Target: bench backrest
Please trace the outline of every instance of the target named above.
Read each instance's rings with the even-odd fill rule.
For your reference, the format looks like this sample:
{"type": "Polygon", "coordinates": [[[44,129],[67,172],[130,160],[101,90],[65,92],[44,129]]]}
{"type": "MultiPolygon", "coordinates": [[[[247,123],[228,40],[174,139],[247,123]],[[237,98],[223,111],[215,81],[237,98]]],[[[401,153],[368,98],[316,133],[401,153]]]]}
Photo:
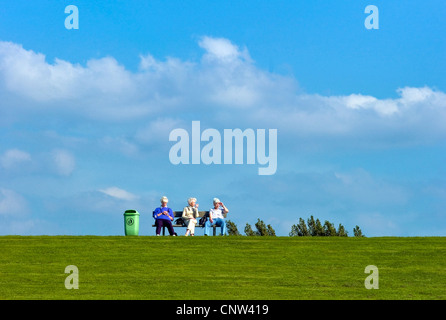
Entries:
{"type": "MultiPolygon", "coordinates": [[[[209,211],[199,211],[198,213],[198,217],[200,218],[204,216],[209,216],[209,211]]],[[[173,211],[174,215],[175,218],[179,218],[182,217],[183,211],[173,211]]]]}
{"type": "MultiPolygon", "coordinates": [[[[199,211],[198,214],[198,218],[200,218],[204,216],[209,217],[209,211],[199,211]]],[[[181,218],[183,213],[183,211],[173,211],[175,219],[176,218],[181,218]]],[[[226,219],[226,215],[224,212],[224,216],[226,219]]]]}

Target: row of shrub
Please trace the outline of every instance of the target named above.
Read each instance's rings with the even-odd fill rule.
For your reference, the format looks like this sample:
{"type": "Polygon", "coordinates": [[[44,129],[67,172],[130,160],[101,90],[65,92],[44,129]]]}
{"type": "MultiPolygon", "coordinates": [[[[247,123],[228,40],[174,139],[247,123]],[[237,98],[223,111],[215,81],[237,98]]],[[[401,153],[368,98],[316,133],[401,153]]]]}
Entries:
{"type": "MultiPolygon", "coordinates": [[[[323,225],[319,219],[315,220],[313,216],[309,217],[306,224],[303,218],[299,218],[299,223],[292,226],[289,236],[331,236],[348,237],[348,231],[346,231],[344,226],[340,223],[337,229],[336,228],[333,223],[332,223],[327,220],[326,219],[323,225]]],[[[364,236],[359,226],[356,225],[353,229],[353,233],[355,237],[362,237],[364,236]]]]}
{"type": "MultiPolygon", "coordinates": [[[[299,218],[299,222],[291,227],[290,237],[301,236],[327,236],[348,237],[348,232],[342,224],[339,224],[337,230],[333,223],[326,220],[323,225],[320,220],[310,216],[305,223],[305,219],[299,218]]],[[[245,236],[276,236],[275,230],[273,228],[270,224],[266,225],[260,218],[255,224],[256,230],[253,230],[251,224],[246,223],[244,230],[245,236]]],[[[228,219],[226,223],[228,235],[241,236],[235,223],[228,219]]],[[[353,233],[354,237],[364,237],[359,226],[356,225],[353,229],[353,233]]]]}

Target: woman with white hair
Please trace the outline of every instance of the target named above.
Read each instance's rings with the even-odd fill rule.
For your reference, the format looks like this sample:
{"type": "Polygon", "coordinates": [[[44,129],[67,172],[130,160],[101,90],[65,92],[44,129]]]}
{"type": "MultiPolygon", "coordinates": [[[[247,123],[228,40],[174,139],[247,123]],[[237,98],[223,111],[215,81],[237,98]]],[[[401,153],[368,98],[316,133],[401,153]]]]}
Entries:
{"type": "Polygon", "coordinates": [[[159,236],[160,234],[161,228],[167,227],[171,236],[177,236],[177,235],[174,231],[172,224],[173,219],[174,221],[174,216],[173,212],[171,208],[167,207],[168,199],[168,198],[164,196],[160,199],[161,203],[161,207],[155,209],[154,213],[153,211],[153,216],[155,220],[156,230],[156,235],[159,236]]]}
{"type": "Polygon", "coordinates": [[[189,198],[188,201],[188,206],[183,209],[182,219],[183,219],[187,227],[186,233],[185,236],[190,236],[188,235],[194,236],[195,227],[197,223],[198,211],[198,204],[196,204],[197,199],[195,198],[189,198]]]}
{"type": "Polygon", "coordinates": [[[214,198],[213,201],[214,208],[211,208],[209,212],[209,219],[206,221],[205,226],[205,230],[204,234],[205,236],[209,235],[209,230],[211,226],[215,225],[221,227],[221,235],[227,234],[226,233],[226,223],[225,219],[226,215],[229,211],[225,206],[218,198],[214,198]]]}

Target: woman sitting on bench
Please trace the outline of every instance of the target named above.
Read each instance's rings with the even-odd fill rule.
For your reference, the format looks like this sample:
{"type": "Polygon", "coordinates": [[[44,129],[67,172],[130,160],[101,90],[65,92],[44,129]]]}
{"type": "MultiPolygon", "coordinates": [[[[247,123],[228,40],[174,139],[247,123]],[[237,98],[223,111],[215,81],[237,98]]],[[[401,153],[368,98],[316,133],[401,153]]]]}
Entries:
{"type": "Polygon", "coordinates": [[[195,227],[197,223],[196,217],[197,219],[198,215],[198,204],[196,204],[197,199],[195,198],[189,198],[188,201],[188,206],[183,209],[182,219],[183,219],[187,227],[186,233],[185,236],[190,236],[188,235],[194,236],[195,227]]]}
{"type": "Polygon", "coordinates": [[[211,208],[209,214],[209,220],[206,221],[204,235],[207,236],[209,235],[209,230],[212,225],[215,225],[221,227],[221,235],[225,235],[226,233],[226,225],[225,216],[229,211],[225,206],[218,198],[214,198],[213,201],[214,208],[211,208]]]}
{"type": "Polygon", "coordinates": [[[173,219],[174,221],[174,216],[173,212],[171,208],[167,207],[168,199],[167,197],[163,196],[161,199],[161,207],[155,209],[153,216],[155,220],[156,230],[156,236],[159,236],[162,227],[167,227],[170,235],[173,236],[177,236],[177,235],[174,231],[172,224],[173,219]]]}

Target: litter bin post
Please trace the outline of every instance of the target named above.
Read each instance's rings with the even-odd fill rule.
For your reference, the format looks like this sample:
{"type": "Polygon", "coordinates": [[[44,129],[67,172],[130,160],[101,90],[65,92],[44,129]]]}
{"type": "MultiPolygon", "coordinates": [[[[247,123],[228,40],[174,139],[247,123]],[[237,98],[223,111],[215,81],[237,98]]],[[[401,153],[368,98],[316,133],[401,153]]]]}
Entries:
{"type": "Polygon", "coordinates": [[[125,235],[128,236],[130,235],[137,236],[139,235],[139,212],[135,210],[126,210],[124,214],[124,219],[125,235]]]}

